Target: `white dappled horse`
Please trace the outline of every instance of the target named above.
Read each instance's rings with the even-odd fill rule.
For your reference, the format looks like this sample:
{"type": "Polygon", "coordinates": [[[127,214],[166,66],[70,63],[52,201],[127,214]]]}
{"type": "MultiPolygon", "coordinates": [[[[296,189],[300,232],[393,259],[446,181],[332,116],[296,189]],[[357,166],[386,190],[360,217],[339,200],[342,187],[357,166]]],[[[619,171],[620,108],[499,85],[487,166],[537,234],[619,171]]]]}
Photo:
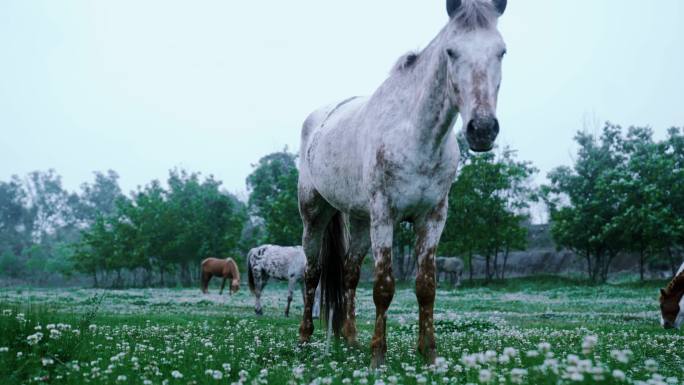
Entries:
{"type": "Polygon", "coordinates": [[[499,131],[496,109],[505,44],[497,28],[498,19],[506,7],[506,0],[447,0],[448,23],[422,52],[406,54],[400,58],[389,76],[371,97],[351,98],[313,112],[306,120],[301,131],[300,168],[298,191],[300,213],[304,224],[303,245],[307,260],[304,315],[300,327],[300,343],[308,342],[313,332],[312,311],[315,289],[320,279],[326,314],[332,313],[332,329],[352,344],[356,343],[354,299],[362,259],[370,246],[375,263],[373,298],[376,309],[375,331],[371,343],[373,367],[384,364],[386,348],[386,313],[394,294],[394,280],[391,267],[393,228],[400,221],[411,221],[416,231],[416,251],[418,263],[416,294],[419,306],[418,351],[430,361],[434,361],[436,351],[433,320],[435,293],[435,252],[446,220],[448,192],[455,179],[459,160],[459,148],[453,128],[459,114],[469,147],[475,151],[487,151],[492,148],[499,131]]]}

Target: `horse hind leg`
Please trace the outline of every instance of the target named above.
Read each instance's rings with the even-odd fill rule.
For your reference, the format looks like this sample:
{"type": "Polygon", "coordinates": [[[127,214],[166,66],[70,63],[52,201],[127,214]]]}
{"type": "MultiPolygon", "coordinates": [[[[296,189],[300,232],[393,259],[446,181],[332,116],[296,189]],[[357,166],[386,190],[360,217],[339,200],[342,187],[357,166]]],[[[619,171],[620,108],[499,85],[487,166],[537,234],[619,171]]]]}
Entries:
{"type": "Polygon", "coordinates": [[[291,275],[288,280],[288,291],[287,304],[285,310],[285,317],[289,317],[289,313],[290,307],[293,297],[293,292],[297,281],[295,276],[291,275]]]}
{"type": "Polygon", "coordinates": [[[314,189],[309,189],[302,186],[301,176],[300,175],[299,192],[299,206],[303,224],[303,233],[302,242],[303,250],[307,260],[307,265],[304,276],[304,310],[299,332],[300,332],[300,343],[305,343],[309,342],[314,330],[312,315],[314,300],[316,289],[320,280],[321,270],[319,264],[319,255],[325,230],[335,211],[314,189]]]}
{"type": "MultiPolygon", "coordinates": [[[[321,303],[321,288],[320,281],[316,288],[314,299],[314,302],[312,312],[313,319],[319,319],[320,317],[321,303]]],[[[304,283],[302,283],[302,293],[304,296],[304,287],[305,289],[304,283]]]]}
{"type": "Polygon", "coordinates": [[[203,272],[201,278],[201,290],[203,294],[207,294],[208,292],[208,285],[211,278],[211,274],[210,274],[203,272]]]}
{"type": "Polygon", "coordinates": [[[356,321],[355,302],[355,293],[359,282],[361,266],[370,246],[370,241],[369,224],[367,221],[350,219],[350,244],[349,255],[346,260],[344,266],[345,292],[346,314],[342,334],[349,345],[354,346],[358,346],[357,337],[356,321]]]}

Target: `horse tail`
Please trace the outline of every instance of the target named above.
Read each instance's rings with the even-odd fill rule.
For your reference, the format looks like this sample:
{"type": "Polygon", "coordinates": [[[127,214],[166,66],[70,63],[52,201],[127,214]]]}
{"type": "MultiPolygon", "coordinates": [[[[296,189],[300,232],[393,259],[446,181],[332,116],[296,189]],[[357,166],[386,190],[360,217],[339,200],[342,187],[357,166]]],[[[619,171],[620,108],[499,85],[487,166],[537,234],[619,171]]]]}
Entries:
{"type": "Polygon", "coordinates": [[[248,270],[248,284],[249,288],[252,293],[255,293],[255,286],[253,274],[252,269],[253,269],[252,262],[252,258],[253,254],[251,250],[250,251],[247,258],[248,260],[247,272],[248,270]]]}
{"type": "Polygon", "coordinates": [[[332,218],[327,226],[323,235],[320,253],[321,278],[320,279],[323,314],[322,318],[328,322],[333,321],[331,326],[335,335],[339,335],[345,318],[344,273],[344,264],[347,254],[347,246],[348,232],[343,214],[338,211],[332,218]],[[329,318],[332,311],[332,320],[329,318]]]}

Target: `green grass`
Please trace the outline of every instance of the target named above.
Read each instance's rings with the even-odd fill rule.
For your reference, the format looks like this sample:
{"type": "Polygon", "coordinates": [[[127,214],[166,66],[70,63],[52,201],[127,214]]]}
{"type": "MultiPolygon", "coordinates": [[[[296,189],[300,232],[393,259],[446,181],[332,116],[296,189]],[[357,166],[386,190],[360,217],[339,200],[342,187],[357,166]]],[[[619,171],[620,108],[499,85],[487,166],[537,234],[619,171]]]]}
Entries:
{"type": "Polygon", "coordinates": [[[656,295],[660,281],[641,285],[624,283],[589,287],[581,281],[548,277],[531,279],[515,279],[482,287],[466,287],[455,291],[439,289],[435,312],[439,360],[437,366],[426,365],[415,353],[417,306],[411,285],[400,285],[389,312],[387,368],[380,371],[369,370],[370,354],[368,346],[371,337],[374,311],[370,285],[362,285],[358,293],[359,349],[348,347],[334,338],[329,344],[319,322],[311,344],[301,348],[297,343],[301,298],[295,299],[290,320],[282,316],[286,297],[284,285],[268,285],[264,297],[265,317],[253,315],[253,299],[244,287],[236,296],[201,295],[198,289],[140,289],[109,291],[85,289],[0,289],[0,378],[3,384],[36,383],[72,384],[77,383],[106,384],[288,384],[330,383],[335,384],[412,384],[525,383],[536,384],[581,383],[681,383],[684,378],[684,334],[659,328],[656,295]],[[28,344],[35,332],[44,334],[35,344],[28,344]],[[619,370],[626,377],[624,381],[614,377],[613,370],[619,370]]]}

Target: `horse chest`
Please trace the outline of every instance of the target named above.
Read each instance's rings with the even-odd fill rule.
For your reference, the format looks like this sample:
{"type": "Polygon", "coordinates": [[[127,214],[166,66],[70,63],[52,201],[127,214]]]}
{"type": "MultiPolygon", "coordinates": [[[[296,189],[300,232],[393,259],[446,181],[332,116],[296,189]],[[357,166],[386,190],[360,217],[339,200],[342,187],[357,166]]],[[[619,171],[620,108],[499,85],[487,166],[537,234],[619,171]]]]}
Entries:
{"type": "Polygon", "coordinates": [[[436,206],[447,194],[456,174],[459,156],[457,148],[448,143],[440,152],[433,153],[426,151],[421,152],[419,148],[413,149],[409,146],[405,147],[403,151],[390,152],[379,149],[373,169],[376,190],[386,195],[395,211],[401,213],[410,213],[428,210],[436,206]]]}

